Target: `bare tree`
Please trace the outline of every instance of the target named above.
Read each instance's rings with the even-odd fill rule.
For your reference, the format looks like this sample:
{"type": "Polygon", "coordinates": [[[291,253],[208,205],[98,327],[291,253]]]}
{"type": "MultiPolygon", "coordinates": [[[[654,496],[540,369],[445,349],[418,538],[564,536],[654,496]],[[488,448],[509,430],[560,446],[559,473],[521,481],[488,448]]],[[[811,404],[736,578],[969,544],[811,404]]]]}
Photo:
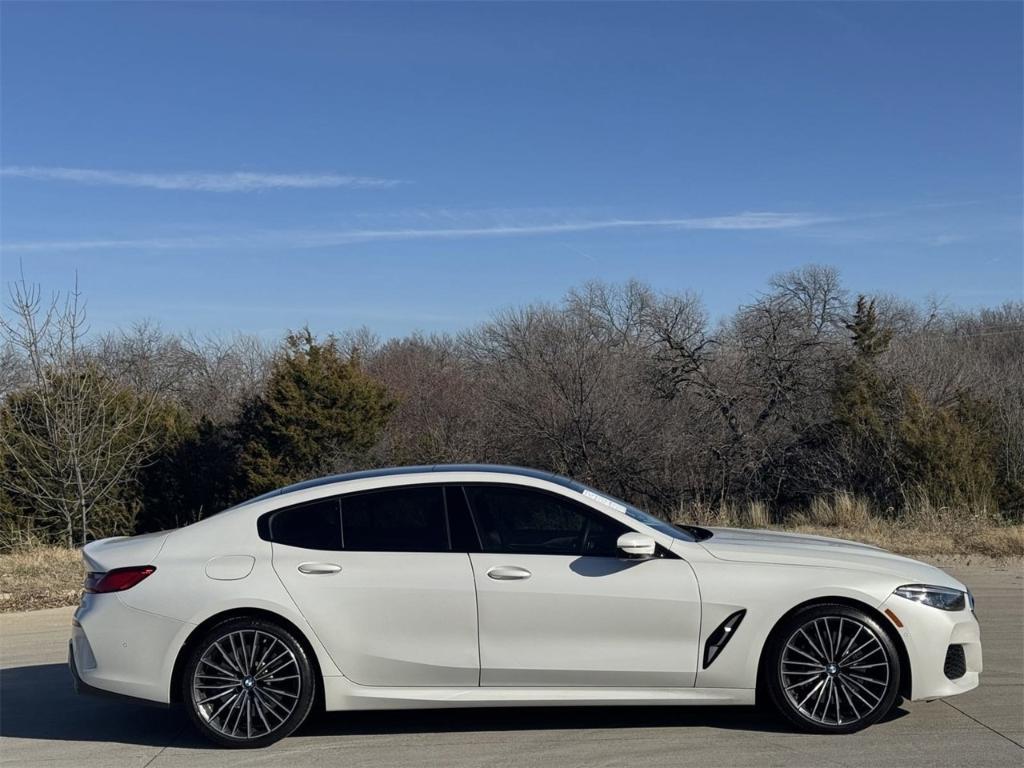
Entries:
{"type": "Polygon", "coordinates": [[[8,394],[16,389],[27,381],[27,367],[24,360],[19,356],[14,346],[9,341],[5,340],[0,343],[0,405],[8,394]]]}
{"type": "Polygon", "coordinates": [[[828,411],[828,393],[833,367],[832,353],[842,342],[840,323],[846,300],[834,269],[807,267],[772,278],[770,290],[711,332],[699,301],[691,295],[661,297],[649,305],[646,314],[655,382],[663,398],[687,398],[693,412],[700,415],[702,439],[710,458],[704,465],[705,484],[712,479],[719,501],[732,493],[773,497],[778,493],[787,454],[798,446],[801,435],[828,411]]]}
{"type": "Polygon", "coordinates": [[[634,499],[664,497],[662,449],[671,405],[655,396],[648,385],[642,351],[635,344],[611,345],[607,343],[608,326],[596,315],[542,306],[503,313],[463,339],[474,375],[479,378],[484,407],[481,422],[491,429],[489,447],[498,460],[532,464],[565,473],[587,482],[600,483],[610,491],[634,499]]]}
{"type": "Polygon", "coordinates": [[[195,418],[206,418],[215,423],[224,423],[236,417],[240,403],[263,387],[274,353],[269,345],[257,337],[240,334],[227,337],[168,334],[153,322],[143,321],[126,330],[106,334],[96,344],[93,353],[104,370],[126,387],[179,405],[195,418]]]}
{"type": "Polygon", "coordinates": [[[0,328],[7,342],[27,361],[28,382],[8,395],[3,405],[0,447],[5,462],[0,481],[7,492],[33,508],[34,515],[45,526],[60,526],[68,546],[87,541],[93,531],[96,514],[106,514],[102,534],[120,529],[130,533],[132,510],[114,503],[118,492],[129,482],[152,448],[151,420],[156,397],[137,397],[100,369],[83,346],[86,324],[85,310],[77,287],[65,296],[55,295],[49,303],[43,301],[40,287],[27,284],[23,277],[10,287],[9,318],[0,318],[0,328]]]}
{"type": "Polygon", "coordinates": [[[486,449],[479,420],[481,403],[479,387],[467,368],[465,357],[455,341],[450,336],[415,336],[389,340],[366,360],[366,371],[383,383],[398,402],[376,453],[382,463],[436,463],[477,461],[486,449]]]}
{"type": "Polygon", "coordinates": [[[611,285],[597,281],[588,282],[580,289],[571,290],[566,298],[566,311],[586,323],[595,337],[612,346],[645,346],[650,340],[646,319],[653,306],[657,304],[659,298],[650,287],[636,280],[631,280],[622,286],[611,285]]]}

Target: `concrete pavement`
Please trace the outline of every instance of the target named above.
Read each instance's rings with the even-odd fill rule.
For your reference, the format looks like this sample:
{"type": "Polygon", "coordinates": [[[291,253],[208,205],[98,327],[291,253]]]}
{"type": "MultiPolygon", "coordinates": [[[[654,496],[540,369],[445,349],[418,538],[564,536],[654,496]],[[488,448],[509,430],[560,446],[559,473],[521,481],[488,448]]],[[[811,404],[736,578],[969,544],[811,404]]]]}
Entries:
{"type": "Polygon", "coordinates": [[[695,708],[643,707],[340,713],[321,715],[286,740],[260,752],[213,749],[193,733],[182,713],[73,694],[65,660],[71,608],[0,616],[0,766],[140,766],[201,768],[205,766],[365,766],[369,768],[437,766],[544,766],[720,766],[925,766],[1001,766],[1024,766],[1024,569],[1019,561],[1011,564],[945,564],[948,570],[971,586],[976,596],[983,633],[985,669],[980,689],[944,702],[908,703],[888,720],[853,736],[827,737],[793,734],[749,708],[695,708]]]}

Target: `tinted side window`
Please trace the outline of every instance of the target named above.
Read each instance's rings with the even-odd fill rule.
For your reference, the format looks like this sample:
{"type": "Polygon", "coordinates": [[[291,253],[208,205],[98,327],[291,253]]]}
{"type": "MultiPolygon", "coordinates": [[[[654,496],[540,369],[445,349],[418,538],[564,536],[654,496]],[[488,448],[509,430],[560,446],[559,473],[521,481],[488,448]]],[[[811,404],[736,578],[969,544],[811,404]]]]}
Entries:
{"type": "Polygon", "coordinates": [[[302,548],[326,550],[340,550],[342,546],[338,498],[330,498],[280,510],[269,517],[269,539],[273,542],[302,548]]]}
{"type": "Polygon", "coordinates": [[[341,501],[342,515],[343,545],[346,550],[379,551],[450,551],[441,486],[399,488],[362,493],[343,497],[341,501]]]}
{"type": "Polygon", "coordinates": [[[605,516],[556,495],[521,487],[480,485],[465,487],[476,520],[484,552],[495,552],[570,555],[616,556],[615,541],[628,528],[605,516]]]}
{"type": "Polygon", "coordinates": [[[584,539],[583,554],[588,556],[621,557],[617,545],[618,538],[631,529],[608,516],[587,510],[590,518],[584,539]]]}

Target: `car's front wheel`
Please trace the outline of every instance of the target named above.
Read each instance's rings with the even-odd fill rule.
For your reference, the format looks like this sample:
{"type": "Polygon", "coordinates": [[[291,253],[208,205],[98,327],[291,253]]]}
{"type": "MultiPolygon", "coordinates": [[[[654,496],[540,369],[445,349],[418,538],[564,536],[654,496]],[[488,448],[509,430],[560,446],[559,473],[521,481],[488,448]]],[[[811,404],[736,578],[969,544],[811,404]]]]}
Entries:
{"type": "Polygon", "coordinates": [[[785,717],[803,730],[821,733],[851,733],[876,722],[891,710],[898,698],[901,672],[899,657],[892,640],[876,620],[865,612],[851,606],[839,604],[810,606],[789,617],[773,636],[768,653],[765,683],[775,706],[785,717]]]}
{"type": "Polygon", "coordinates": [[[230,619],[211,628],[193,648],[187,661],[182,681],[182,697],[191,720],[206,737],[218,744],[231,747],[263,747],[285,737],[301,725],[312,707],[315,689],[312,666],[304,647],[287,629],[275,623],[254,617],[230,619]]]}

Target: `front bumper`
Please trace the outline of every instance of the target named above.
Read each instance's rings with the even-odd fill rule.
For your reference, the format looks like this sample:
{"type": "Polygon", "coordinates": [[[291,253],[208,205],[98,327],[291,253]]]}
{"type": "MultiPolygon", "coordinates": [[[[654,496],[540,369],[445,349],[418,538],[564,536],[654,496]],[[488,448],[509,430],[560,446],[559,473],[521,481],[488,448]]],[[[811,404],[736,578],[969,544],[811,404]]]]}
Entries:
{"type": "Polygon", "coordinates": [[[983,665],[979,624],[971,608],[954,612],[940,610],[893,594],[879,607],[883,614],[890,612],[898,618],[903,627],[893,624],[903,641],[910,661],[911,700],[927,700],[955,695],[977,688],[983,665]],[[952,679],[947,676],[947,655],[951,646],[962,646],[964,664],[952,673],[960,675],[952,679]]]}

